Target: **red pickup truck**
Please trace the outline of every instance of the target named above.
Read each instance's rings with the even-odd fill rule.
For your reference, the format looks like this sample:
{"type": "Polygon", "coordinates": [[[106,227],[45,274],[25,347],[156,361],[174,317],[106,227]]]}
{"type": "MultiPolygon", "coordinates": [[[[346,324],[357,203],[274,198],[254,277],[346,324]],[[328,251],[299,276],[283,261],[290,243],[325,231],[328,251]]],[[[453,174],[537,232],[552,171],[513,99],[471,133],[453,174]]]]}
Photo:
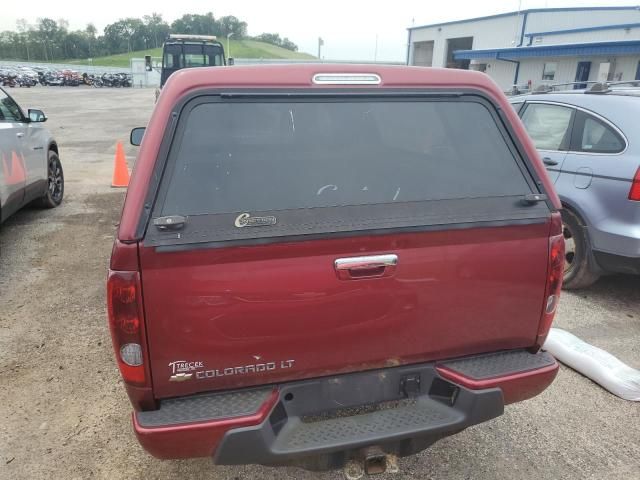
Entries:
{"type": "MultiPolygon", "coordinates": [[[[141,445],[158,458],[211,457],[218,464],[297,465],[312,469],[339,468],[347,462],[361,462],[367,472],[384,470],[387,459],[416,453],[441,438],[503,414],[504,405],[536,396],[555,379],[558,363],[540,348],[549,330],[559,298],[564,260],[559,201],[524,127],[500,90],[487,76],[476,72],[406,67],[341,65],[291,65],[192,69],[174,73],[161,93],[142,141],[112,253],[108,283],[109,321],[117,362],[134,409],[133,426],[141,445]]],[[[134,130],[131,143],[139,144],[142,130],[134,130]]]]}

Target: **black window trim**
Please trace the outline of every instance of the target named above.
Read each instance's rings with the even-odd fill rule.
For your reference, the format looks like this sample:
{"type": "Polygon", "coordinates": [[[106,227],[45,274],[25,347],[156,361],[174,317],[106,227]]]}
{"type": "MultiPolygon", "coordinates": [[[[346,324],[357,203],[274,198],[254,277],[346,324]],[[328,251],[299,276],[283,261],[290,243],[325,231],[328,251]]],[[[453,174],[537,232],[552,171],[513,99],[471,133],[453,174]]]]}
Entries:
{"type": "MultiPolygon", "coordinates": [[[[163,138],[153,170],[142,213],[140,216],[133,241],[140,241],[146,236],[152,215],[160,198],[161,180],[166,173],[169,162],[169,153],[177,136],[179,124],[179,118],[199,103],[208,103],[213,96],[225,101],[238,99],[260,102],[267,100],[276,102],[285,99],[311,99],[324,100],[333,99],[338,102],[345,97],[379,101],[383,99],[414,98],[418,100],[446,100],[459,99],[472,100],[485,106],[495,121],[526,182],[534,193],[546,193],[541,179],[531,161],[526,155],[524,147],[513,130],[500,106],[495,103],[484,92],[473,89],[464,89],[452,91],[424,88],[371,89],[367,88],[326,89],[314,88],[285,89],[281,88],[234,88],[218,89],[213,88],[199,90],[185,96],[178,101],[166,126],[163,138]]],[[[548,211],[557,211],[548,197],[545,203],[548,211]]],[[[263,239],[257,239],[256,244],[264,243],[263,239]]],[[[343,235],[336,232],[336,236],[343,235]]],[[[279,242],[281,238],[274,238],[279,242]]]]}
{"type": "Polygon", "coordinates": [[[510,102],[511,106],[513,107],[515,112],[516,112],[519,116],[526,102],[524,101],[520,101],[518,102],[510,102]]]}
{"type": "Polygon", "coordinates": [[[568,108],[571,110],[571,117],[569,121],[569,125],[564,137],[563,138],[559,149],[549,149],[537,148],[541,151],[567,153],[569,152],[575,121],[577,108],[572,105],[555,102],[541,101],[529,101],[531,100],[525,102],[525,106],[519,110],[518,116],[522,119],[530,105],[535,105],[540,104],[545,105],[558,106],[568,108]]]}

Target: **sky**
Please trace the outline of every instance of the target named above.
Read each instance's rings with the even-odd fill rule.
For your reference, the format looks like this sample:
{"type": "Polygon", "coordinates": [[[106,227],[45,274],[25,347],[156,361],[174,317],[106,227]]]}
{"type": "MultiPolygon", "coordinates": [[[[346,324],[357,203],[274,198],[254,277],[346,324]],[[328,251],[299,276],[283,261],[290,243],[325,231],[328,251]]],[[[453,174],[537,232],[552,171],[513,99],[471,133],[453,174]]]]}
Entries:
{"type": "Polygon", "coordinates": [[[116,0],[84,2],[64,0],[29,0],[25,2],[5,1],[0,9],[0,30],[15,30],[17,20],[23,18],[30,24],[35,24],[40,16],[68,20],[70,29],[83,29],[90,21],[101,31],[108,24],[125,17],[139,17],[157,11],[169,23],[186,13],[205,13],[212,10],[214,17],[233,15],[248,23],[249,35],[257,35],[264,32],[277,33],[290,39],[299,46],[300,51],[317,54],[318,36],[323,38],[322,56],[326,59],[403,61],[406,53],[407,27],[448,21],[532,8],[544,8],[631,5],[631,1],[599,0],[448,0],[444,1],[424,0],[323,0],[310,2],[302,0],[229,0],[225,2],[194,0],[116,0]]]}

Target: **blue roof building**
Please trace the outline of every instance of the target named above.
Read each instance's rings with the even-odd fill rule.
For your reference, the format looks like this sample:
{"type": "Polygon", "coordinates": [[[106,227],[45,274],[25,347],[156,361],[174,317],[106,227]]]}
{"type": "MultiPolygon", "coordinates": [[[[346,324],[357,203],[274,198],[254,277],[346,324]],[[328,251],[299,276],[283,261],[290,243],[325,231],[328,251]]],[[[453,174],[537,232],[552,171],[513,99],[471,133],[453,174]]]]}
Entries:
{"type": "Polygon", "coordinates": [[[640,6],[602,7],[531,9],[463,20],[413,27],[408,29],[407,63],[411,65],[472,69],[487,73],[506,91],[511,91],[515,85],[521,91],[544,84],[578,82],[597,81],[622,81],[640,79],[640,6]]]}

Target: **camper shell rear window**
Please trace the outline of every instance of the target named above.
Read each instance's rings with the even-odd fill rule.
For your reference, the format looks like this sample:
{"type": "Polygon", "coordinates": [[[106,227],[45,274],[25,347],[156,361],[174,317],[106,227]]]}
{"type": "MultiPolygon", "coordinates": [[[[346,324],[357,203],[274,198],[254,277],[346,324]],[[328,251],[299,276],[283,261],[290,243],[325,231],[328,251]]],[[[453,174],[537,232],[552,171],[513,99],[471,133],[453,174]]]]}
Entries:
{"type": "Polygon", "coordinates": [[[545,204],[526,208],[519,199],[538,190],[492,103],[478,96],[415,96],[337,95],[329,93],[305,96],[249,95],[205,95],[192,99],[182,108],[167,157],[167,162],[151,217],[180,216],[187,219],[182,232],[158,231],[150,225],[147,238],[156,244],[250,240],[402,228],[414,228],[455,223],[486,222],[539,217],[549,213],[545,204]]]}

